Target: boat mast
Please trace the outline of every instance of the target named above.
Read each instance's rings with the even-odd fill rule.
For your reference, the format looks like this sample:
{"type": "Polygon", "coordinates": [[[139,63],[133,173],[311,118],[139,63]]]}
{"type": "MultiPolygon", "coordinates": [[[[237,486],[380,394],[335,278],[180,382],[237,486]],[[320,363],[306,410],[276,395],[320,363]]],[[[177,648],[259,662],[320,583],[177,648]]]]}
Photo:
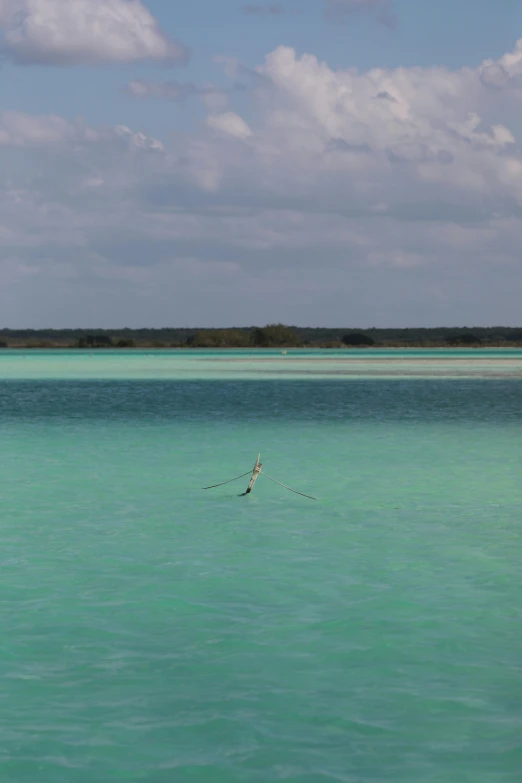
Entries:
{"type": "Polygon", "coordinates": [[[262,464],[260,462],[260,455],[259,453],[257,458],[249,484],[245,494],[251,493],[257,479],[260,473],[262,468],[262,464]]]}

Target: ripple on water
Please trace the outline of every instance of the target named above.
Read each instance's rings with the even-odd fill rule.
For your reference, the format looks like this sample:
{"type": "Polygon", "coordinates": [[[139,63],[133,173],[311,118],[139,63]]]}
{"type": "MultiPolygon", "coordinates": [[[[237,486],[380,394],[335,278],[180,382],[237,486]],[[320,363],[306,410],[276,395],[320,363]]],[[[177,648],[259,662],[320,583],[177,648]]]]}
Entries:
{"type": "Polygon", "coordinates": [[[522,710],[520,536],[522,439],[520,387],[517,381],[175,381],[15,382],[0,383],[2,433],[2,587],[0,602],[1,779],[18,783],[89,783],[111,779],[211,783],[298,781],[505,783],[518,779],[522,710]],[[260,479],[252,496],[241,498],[227,488],[202,494],[206,480],[236,475],[261,451],[270,474],[319,498],[315,504],[260,479]]]}

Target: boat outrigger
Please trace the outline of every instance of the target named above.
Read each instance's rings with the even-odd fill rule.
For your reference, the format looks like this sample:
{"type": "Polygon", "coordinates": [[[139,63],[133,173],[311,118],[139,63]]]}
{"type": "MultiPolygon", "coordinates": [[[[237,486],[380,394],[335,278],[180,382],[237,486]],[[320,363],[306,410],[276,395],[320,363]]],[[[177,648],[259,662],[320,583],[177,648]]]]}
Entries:
{"type": "Polygon", "coordinates": [[[258,478],[261,474],[278,485],[296,494],[300,495],[309,499],[316,500],[316,498],[297,491],[277,481],[271,477],[262,470],[262,464],[260,460],[260,454],[259,454],[255,463],[253,470],[234,478],[216,485],[202,488],[206,490],[219,487],[231,483],[248,475],[252,475],[251,476],[247,489],[242,495],[247,495],[251,493],[258,478]]]}

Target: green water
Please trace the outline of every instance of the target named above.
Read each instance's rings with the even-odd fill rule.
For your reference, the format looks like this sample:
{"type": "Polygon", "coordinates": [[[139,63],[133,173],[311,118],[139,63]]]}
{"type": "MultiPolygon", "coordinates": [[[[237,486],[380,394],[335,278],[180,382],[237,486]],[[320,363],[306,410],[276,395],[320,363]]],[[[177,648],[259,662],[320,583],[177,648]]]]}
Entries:
{"type": "Polygon", "coordinates": [[[163,379],[177,380],[188,379],[251,379],[358,378],[429,377],[522,378],[522,349],[462,350],[389,350],[288,350],[260,350],[124,351],[8,351],[0,351],[0,379],[64,380],[97,379],[128,380],[163,379]]]}
{"type": "Polygon", "coordinates": [[[102,783],[113,780],[159,783],[247,783],[345,781],[356,783],[505,783],[519,780],[522,762],[522,582],[520,578],[522,499],[522,384],[516,379],[211,379],[124,379],[45,380],[45,359],[28,355],[22,380],[0,361],[1,484],[0,689],[0,780],[4,783],[102,783]],[[261,476],[251,496],[239,497],[249,479],[206,493],[199,488],[249,470],[259,450],[268,474],[319,499],[315,502],[290,494],[261,476]]]}

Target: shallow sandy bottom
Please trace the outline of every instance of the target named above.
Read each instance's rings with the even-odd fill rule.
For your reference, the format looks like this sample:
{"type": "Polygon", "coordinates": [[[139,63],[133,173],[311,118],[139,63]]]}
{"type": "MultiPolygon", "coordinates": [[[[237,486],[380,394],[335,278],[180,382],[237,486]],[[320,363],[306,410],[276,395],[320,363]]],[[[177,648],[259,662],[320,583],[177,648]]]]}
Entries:
{"type": "Polygon", "coordinates": [[[390,355],[362,353],[345,355],[313,354],[300,354],[284,355],[277,353],[255,355],[242,352],[161,352],[155,353],[131,352],[53,352],[10,352],[0,356],[0,380],[49,379],[73,380],[84,379],[137,379],[141,380],[226,379],[381,378],[522,378],[522,352],[513,352],[511,356],[479,353],[472,355],[445,354],[425,352],[421,357],[390,351],[390,355]]]}

